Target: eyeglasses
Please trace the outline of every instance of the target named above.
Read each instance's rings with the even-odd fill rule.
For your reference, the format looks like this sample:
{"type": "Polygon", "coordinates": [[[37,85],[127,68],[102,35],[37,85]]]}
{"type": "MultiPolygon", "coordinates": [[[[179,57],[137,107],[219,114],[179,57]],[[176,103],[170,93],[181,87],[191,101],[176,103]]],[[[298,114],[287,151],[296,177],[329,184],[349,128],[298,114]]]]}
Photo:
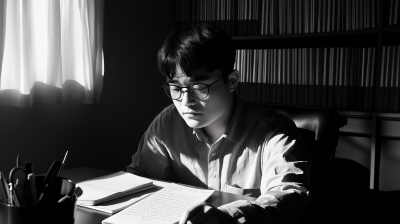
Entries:
{"type": "Polygon", "coordinates": [[[200,100],[204,99],[208,96],[209,92],[209,87],[221,79],[222,79],[223,76],[210,84],[206,84],[200,83],[192,84],[188,87],[180,87],[175,85],[171,85],[168,83],[166,83],[160,88],[165,90],[164,91],[170,98],[174,100],[178,100],[182,95],[183,91],[181,90],[185,88],[188,89],[188,93],[194,98],[200,100]]]}

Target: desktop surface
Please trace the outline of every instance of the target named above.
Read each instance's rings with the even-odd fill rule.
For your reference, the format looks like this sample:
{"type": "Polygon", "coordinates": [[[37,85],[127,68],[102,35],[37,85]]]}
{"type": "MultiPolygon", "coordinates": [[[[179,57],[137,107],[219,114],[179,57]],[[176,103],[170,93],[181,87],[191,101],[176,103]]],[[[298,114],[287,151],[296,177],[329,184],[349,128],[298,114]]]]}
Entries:
{"type": "MultiPolygon", "coordinates": [[[[78,168],[65,170],[60,174],[64,177],[69,179],[76,183],[112,173],[113,172],[85,167],[78,168]]],[[[104,212],[103,212],[77,206],[76,210],[75,219],[75,224],[100,224],[102,220],[104,220],[112,215],[104,212]]],[[[229,203],[238,200],[255,200],[255,198],[223,192],[215,191],[212,196],[206,201],[217,207],[221,205],[229,203]]]]}

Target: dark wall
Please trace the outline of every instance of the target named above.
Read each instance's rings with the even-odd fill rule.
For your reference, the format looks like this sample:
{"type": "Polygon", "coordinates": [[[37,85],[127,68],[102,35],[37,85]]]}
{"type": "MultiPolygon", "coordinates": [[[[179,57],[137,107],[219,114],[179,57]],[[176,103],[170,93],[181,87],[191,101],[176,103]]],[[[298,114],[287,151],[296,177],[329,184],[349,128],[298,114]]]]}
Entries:
{"type": "Polygon", "coordinates": [[[104,35],[104,46],[105,69],[103,91],[99,105],[35,105],[31,108],[21,108],[6,106],[0,106],[0,170],[7,175],[9,171],[15,164],[16,157],[19,153],[22,163],[29,161],[33,162],[35,173],[45,173],[54,160],[62,161],[65,152],[69,149],[69,156],[65,169],[84,166],[114,171],[119,170],[125,170],[125,166],[129,164],[131,157],[136,150],[140,139],[146,129],[155,116],[166,106],[171,102],[159,88],[165,80],[158,72],[156,58],[157,52],[166,36],[175,24],[175,0],[169,0],[157,1],[105,0],[104,35]]]}

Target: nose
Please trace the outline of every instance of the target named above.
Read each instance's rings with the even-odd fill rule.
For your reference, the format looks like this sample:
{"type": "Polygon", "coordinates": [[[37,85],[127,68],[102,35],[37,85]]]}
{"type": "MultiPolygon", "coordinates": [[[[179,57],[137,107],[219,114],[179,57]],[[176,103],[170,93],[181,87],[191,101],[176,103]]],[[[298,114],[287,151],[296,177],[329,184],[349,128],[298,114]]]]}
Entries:
{"type": "Polygon", "coordinates": [[[181,102],[182,105],[186,106],[193,105],[195,103],[195,99],[189,94],[188,90],[184,91],[182,91],[181,102]]]}

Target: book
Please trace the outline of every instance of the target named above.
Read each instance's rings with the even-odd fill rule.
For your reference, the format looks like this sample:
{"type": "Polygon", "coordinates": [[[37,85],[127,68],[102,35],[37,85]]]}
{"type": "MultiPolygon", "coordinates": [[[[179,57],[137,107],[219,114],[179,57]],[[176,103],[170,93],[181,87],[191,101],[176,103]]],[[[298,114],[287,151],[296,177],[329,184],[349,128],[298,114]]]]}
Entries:
{"type": "Polygon", "coordinates": [[[370,83],[371,77],[371,63],[372,65],[371,58],[371,48],[368,48],[367,51],[367,56],[365,70],[366,75],[365,76],[365,91],[364,106],[364,110],[368,110],[372,109],[370,107],[371,92],[370,89],[371,81],[370,83]]]}
{"type": "Polygon", "coordinates": [[[315,91],[315,106],[320,107],[322,106],[322,95],[323,81],[322,83],[323,77],[323,49],[321,48],[317,48],[316,55],[316,72],[315,91]]]}
{"type": "Polygon", "coordinates": [[[359,61],[358,55],[359,49],[357,48],[352,48],[351,51],[351,56],[350,71],[349,76],[350,74],[349,81],[349,90],[348,95],[349,93],[348,104],[348,109],[352,110],[356,110],[357,100],[357,89],[358,69],[358,59],[359,61]]]}
{"type": "Polygon", "coordinates": [[[350,77],[351,71],[350,72],[351,57],[350,52],[351,54],[351,49],[349,48],[345,48],[344,63],[344,72],[343,85],[342,104],[342,108],[344,109],[348,109],[349,90],[350,81],[350,77]]]}
{"type": "Polygon", "coordinates": [[[79,197],[77,201],[77,205],[96,205],[119,198],[153,188],[154,186],[152,180],[129,173],[122,171],[118,172],[85,181],[77,183],[77,186],[83,190],[83,194],[79,197]]]}
{"type": "Polygon", "coordinates": [[[343,87],[343,69],[344,57],[344,48],[339,48],[336,61],[337,63],[338,68],[336,77],[335,88],[335,108],[338,109],[342,109],[343,87]]]}
{"type": "Polygon", "coordinates": [[[329,58],[329,65],[328,78],[328,82],[327,89],[328,87],[327,99],[327,106],[333,108],[334,106],[334,83],[335,78],[336,74],[335,73],[336,69],[335,68],[335,64],[336,48],[330,48],[329,53],[330,53],[329,58]]]}
{"type": "Polygon", "coordinates": [[[328,59],[329,53],[328,54],[329,48],[324,48],[323,54],[322,59],[323,57],[323,65],[322,84],[322,101],[321,99],[322,105],[320,106],[325,107],[327,107],[328,86],[328,81],[327,77],[329,69],[329,57],[328,59]]]}
{"type": "Polygon", "coordinates": [[[310,52],[309,61],[308,60],[309,66],[310,77],[309,84],[309,92],[308,97],[309,95],[308,105],[311,106],[315,106],[315,101],[316,95],[315,97],[316,78],[316,55],[316,49],[314,48],[309,49],[310,52]]]}
{"type": "Polygon", "coordinates": [[[365,64],[366,52],[365,54],[366,48],[360,48],[358,52],[358,59],[359,57],[357,64],[358,64],[357,69],[358,67],[357,77],[358,75],[357,79],[356,98],[357,98],[356,105],[355,105],[357,109],[361,109],[364,107],[363,103],[364,101],[360,99],[364,99],[365,97],[364,87],[365,85],[365,70],[364,68],[365,64]]]}
{"type": "Polygon", "coordinates": [[[190,207],[197,203],[205,201],[214,193],[214,190],[202,189],[171,183],[160,190],[116,214],[103,220],[101,224],[126,224],[130,223],[141,224],[150,224],[154,223],[161,224],[167,224],[178,223],[183,212],[190,207]]]}
{"type": "Polygon", "coordinates": [[[396,82],[396,68],[398,65],[396,56],[397,54],[397,46],[391,46],[392,50],[391,61],[392,59],[390,70],[390,76],[389,85],[390,83],[389,92],[389,106],[388,111],[397,111],[397,109],[395,109],[395,103],[396,105],[395,98],[395,92],[396,86],[395,88],[396,82]]]}
{"type": "MultiPolygon", "coordinates": [[[[400,88],[399,84],[400,80],[399,81],[400,75],[400,66],[397,62],[396,64],[395,77],[394,89],[395,87],[394,98],[394,111],[400,111],[399,105],[400,103],[400,88]]],[[[400,46],[395,46],[398,48],[397,51],[396,59],[394,60],[400,60],[400,46]]]]}
{"type": "Polygon", "coordinates": [[[299,71],[297,67],[298,62],[298,58],[297,53],[299,49],[295,48],[296,49],[293,49],[293,66],[292,85],[292,91],[291,89],[292,94],[291,99],[291,103],[295,105],[298,103],[298,94],[297,90],[298,80],[298,75],[299,71]]]}

